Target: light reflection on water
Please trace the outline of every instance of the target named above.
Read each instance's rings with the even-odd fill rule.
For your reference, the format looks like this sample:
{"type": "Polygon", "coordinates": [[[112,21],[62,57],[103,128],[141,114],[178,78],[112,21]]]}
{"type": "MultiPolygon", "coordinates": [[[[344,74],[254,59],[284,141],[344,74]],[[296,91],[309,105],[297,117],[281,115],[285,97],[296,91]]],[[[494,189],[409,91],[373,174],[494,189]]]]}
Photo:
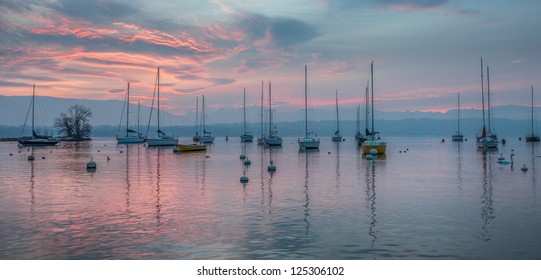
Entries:
{"type": "Polygon", "coordinates": [[[372,161],[365,159],[352,139],[339,143],[322,138],[320,151],[299,152],[294,138],[285,138],[283,147],[265,148],[249,142],[244,149],[236,139],[219,139],[204,152],[174,154],[171,149],[145,147],[141,145],[116,145],[112,139],[102,139],[89,142],[34,149],[35,161],[26,160],[30,150],[17,148],[14,143],[0,142],[0,258],[5,259],[537,259],[541,258],[541,222],[538,218],[541,208],[536,199],[538,144],[510,140],[496,152],[481,153],[473,143],[442,143],[437,139],[411,138],[390,138],[387,155],[372,161]],[[516,154],[513,166],[495,163],[501,152],[508,158],[512,152],[516,154]],[[86,171],[86,163],[92,156],[98,165],[96,172],[86,171]],[[248,167],[238,157],[244,151],[253,163],[248,167]],[[266,170],[271,159],[278,169],[273,173],[266,170]],[[243,186],[238,179],[244,174],[251,179],[243,186]],[[524,163],[530,168],[526,173],[519,170],[524,163]]]}

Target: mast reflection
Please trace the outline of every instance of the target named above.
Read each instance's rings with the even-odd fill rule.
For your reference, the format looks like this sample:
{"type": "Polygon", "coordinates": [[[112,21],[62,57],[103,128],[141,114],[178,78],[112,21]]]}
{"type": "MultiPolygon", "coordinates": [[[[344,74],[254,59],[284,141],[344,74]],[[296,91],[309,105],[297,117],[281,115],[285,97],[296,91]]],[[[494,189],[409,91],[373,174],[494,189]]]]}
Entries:
{"type": "Polygon", "coordinates": [[[125,171],[126,177],[126,193],[125,191],[126,199],[126,212],[130,213],[129,212],[130,202],[130,189],[131,185],[130,178],[130,168],[129,166],[130,160],[129,156],[130,152],[130,146],[126,144],[125,146],[126,150],[125,148],[126,154],[125,152],[126,164],[126,173],[125,171]]]}
{"type": "Polygon", "coordinates": [[[340,187],[341,182],[340,181],[340,175],[341,177],[340,170],[340,142],[336,142],[335,145],[336,163],[336,189],[338,190],[340,187]]]}
{"type": "Polygon", "coordinates": [[[30,210],[31,216],[33,219],[35,212],[34,213],[35,202],[35,194],[34,190],[35,186],[34,164],[34,161],[29,161],[30,163],[30,172],[31,170],[30,177],[30,191],[29,189],[30,195],[30,210]]]}
{"type": "Polygon", "coordinates": [[[305,235],[307,238],[310,231],[310,223],[309,219],[310,213],[310,206],[309,183],[309,162],[314,159],[313,158],[318,156],[318,151],[310,151],[306,150],[301,153],[298,154],[300,155],[304,155],[305,165],[305,177],[304,188],[305,202],[303,206],[304,208],[304,217],[303,219],[305,223],[305,235]]]}
{"type": "Polygon", "coordinates": [[[375,186],[376,178],[376,172],[375,170],[377,161],[369,161],[366,165],[365,181],[366,183],[366,191],[367,207],[370,213],[370,220],[368,232],[368,235],[372,238],[370,250],[373,255],[373,259],[376,259],[375,252],[375,243],[377,239],[376,230],[377,221],[376,218],[376,190],[375,186]]]}
{"type": "Polygon", "coordinates": [[[457,146],[457,188],[459,189],[460,195],[461,197],[462,195],[462,146],[463,142],[456,142],[457,146]]]}
{"type": "Polygon", "coordinates": [[[272,188],[273,181],[274,171],[268,171],[268,163],[274,160],[274,151],[276,147],[260,147],[260,177],[261,183],[260,187],[261,191],[261,208],[264,214],[272,215],[272,201],[273,197],[272,188]],[[266,156],[265,151],[269,150],[268,159],[266,156]],[[266,178],[266,174],[268,174],[268,178],[266,178]]]}
{"type": "Polygon", "coordinates": [[[536,156],[535,151],[537,146],[539,142],[530,142],[531,158],[531,166],[530,170],[531,170],[532,190],[532,194],[533,204],[536,204],[536,168],[535,164],[536,160],[536,156]]]}
{"type": "Polygon", "coordinates": [[[489,231],[489,226],[491,222],[495,218],[494,214],[493,197],[493,193],[492,178],[493,180],[492,167],[491,162],[493,161],[492,157],[490,153],[483,153],[482,157],[483,170],[482,185],[483,193],[482,191],[481,202],[482,206],[481,211],[482,224],[479,239],[485,242],[489,242],[492,238],[492,235],[489,231]]]}
{"type": "Polygon", "coordinates": [[[160,197],[161,199],[160,190],[160,181],[161,177],[160,168],[161,160],[160,153],[161,149],[156,149],[157,151],[157,163],[156,170],[157,168],[156,179],[156,183],[154,191],[154,195],[156,200],[156,222],[157,220],[156,228],[156,232],[159,233],[160,232],[161,220],[161,206],[160,197]]]}

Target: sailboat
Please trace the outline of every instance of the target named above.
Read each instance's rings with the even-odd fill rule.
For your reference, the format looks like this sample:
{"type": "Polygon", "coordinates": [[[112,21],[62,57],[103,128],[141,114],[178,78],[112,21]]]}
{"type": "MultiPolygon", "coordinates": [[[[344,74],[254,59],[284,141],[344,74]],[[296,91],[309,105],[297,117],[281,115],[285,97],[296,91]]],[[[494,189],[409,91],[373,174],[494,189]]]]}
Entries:
{"type": "Polygon", "coordinates": [[[457,118],[457,123],[458,127],[457,132],[453,135],[452,136],[452,141],[458,142],[462,142],[464,137],[460,130],[460,93],[457,93],[458,98],[457,105],[458,103],[457,118]]]}
{"type": "Polygon", "coordinates": [[[315,149],[319,149],[320,140],[317,138],[313,137],[311,132],[308,132],[308,118],[307,97],[307,66],[305,63],[305,135],[303,138],[299,138],[298,141],[299,146],[300,150],[315,149]]]}
{"type": "MultiPolygon", "coordinates": [[[[35,120],[35,85],[33,85],[31,105],[32,111],[32,124],[31,122],[32,129],[32,136],[20,137],[18,141],[20,146],[52,146],[56,145],[59,141],[54,138],[50,136],[38,135],[35,131],[35,124],[34,126],[35,120]]],[[[23,133],[25,127],[23,125],[23,133]]],[[[25,123],[26,126],[26,120],[25,123]]]]}
{"type": "Polygon", "coordinates": [[[533,87],[532,85],[531,92],[531,133],[526,135],[526,142],[540,142],[540,137],[534,133],[534,104],[533,87]]]}
{"type": "Polygon", "coordinates": [[[212,144],[215,138],[209,131],[206,131],[205,124],[205,117],[206,119],[205,112],[205,97],[203,94],[202,99],[202,114],[201,112],[202,124],[203,134],[200,138],[200,142],[204,144],[212,144]]]}
{"type": "MultiPolygon", "coordinates": [[[[129,116],[130,100],[130,96],[129,92],[130,88],[130,84],[128,81],[127,88],[125,101],[126,111],[126,131],[125,136],[120,136],[120,133],[117,133],[117,144],[143,143],[144,139],[139,131],[136,131],[129,128],[129,116]]],[[[121,124],[119,124],[119,128],[118,132],[120,132],[121,124]]],[[[121,118],[121,123],[122,121],[122,116],[121,118]]]]}
{"type": "Polygon", "coordinates": [[[483,125],[481,135],[476,137],[477,141],[477,147],[481,149],[494,149],[498,147],[498,142],[497,137],[495,133],[491,131],[490,120],[491,116],[490,111],[490,99],[489,95],[490,91],[489,80],[489,69],[487,65],[487,84],[488,88],[487,92],[488,110],[488,129],[489,127],[488,134],[486,130],[485,119],[484,93],[484,87],[483,82],[484,84],[483,73],[483,68],[482,57],[481,59],[481,64],[482,98],[482,103],[483,125]]]}
{"type": "Polygon", "coordinates": [[[364,101],[365,107],[365,114],[366,112],[365,119],[365,135],[363,135],[360,131],[360,107],[357,108],[357,129],[356,133],[355,138],[359,147],[363,145],[364,141],[368,140],[369,131],[368,130],[369,110],[368,104],[369,96],[369,92],[368,87],[369,83],[367,80],[367,84],[365,90],[365,97],[364,101]]]}
{"type": "MultiPolygon", "coordinates": [[[[147,128],[147,137],[145,140],[147,147],[154,146],[174,146],[178,144],[178,140],[173,137],[166,134],[160,130],[160,78],[159,80],[160,74],[160,68],[158,68],[157,72],[154,95],[156,91],[157,91],[157,135],[152,137],[148,137],[148,129],[149,129],[152,116],[152,107],[151,112],[149,119],[149,124],[147,128]]],[[[154,102],[154,96],[153,97],[154,102]]]]}
{"type": "Polygon", "coordinates": [[[375,136],[379,133],[374,130],[374,95],[373,72],[373,60],[371,63],[371,96],[370,100],[371,104],[371,131],[369,135],[369,139],[364,141],[361,146],[361,151],[362,149],[363,154],[374,154],[373,149],[379,154],[385,154],[386,150],[386,142],[380,140],[380,138],[375,136]]]}
{"type": "Polygon", "coordinates": [[[244,87],[243,111],[243,134],[240,136],[241,142],[252,142],[253,140],[253,135],[250,133],[252,132],[247,131],[246,126],[246,91],[244,87]]]}
{"type": "Polygon", "coordinates": [[[283,141],[282,138],[277,135],[277,131],[273,125],[273,118],[272,101],[271,88],[271,84],[269,81],[269,130],[268,134],[269,135],[264,138],[264,142],[265,146],[281,146],[283,141]]]}
{"type": "Polygon", "coordinates": [[[336,141],[341,142],[343,138],[342,137],[340,134],[339,117],[338,106],[337,89],[336,91],[336,114],[337,126],[337,130],[334,134],[333,138],[332,136],[332,141],[336,141]]]}

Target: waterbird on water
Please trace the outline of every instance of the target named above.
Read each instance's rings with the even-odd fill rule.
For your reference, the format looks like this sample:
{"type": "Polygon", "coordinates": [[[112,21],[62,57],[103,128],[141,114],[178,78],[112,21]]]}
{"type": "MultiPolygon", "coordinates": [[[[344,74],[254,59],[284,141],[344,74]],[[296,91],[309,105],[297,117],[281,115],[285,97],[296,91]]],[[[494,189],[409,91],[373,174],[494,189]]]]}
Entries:
{"type": "Polygon", "coordinates": [[[529,169],[526,167],[526,164],[523,164],[523,168],[522,166],[521,171],[525,172],[529,169]]]}

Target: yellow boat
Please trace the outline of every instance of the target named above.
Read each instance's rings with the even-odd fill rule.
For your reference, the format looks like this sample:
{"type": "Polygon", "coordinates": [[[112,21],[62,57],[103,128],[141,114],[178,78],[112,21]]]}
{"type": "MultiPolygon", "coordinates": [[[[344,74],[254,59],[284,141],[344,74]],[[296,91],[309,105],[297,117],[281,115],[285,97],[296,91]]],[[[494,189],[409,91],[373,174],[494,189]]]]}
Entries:
{"type": "Polygon", "coordinates": [[[377,151],[377,154],[385,154],[386,150],[386,142],[384,142],[380,140],[365,140],[362,145],[361,147],[363,154],[374,154],[370,151],[374,149],[377,151]]]}
{"type": "Polygon", "coordinates": [[[177,144],[177,146],[181,152],[184,151],[205,151],[206,149],[206,145],[196,144],[177,144]]]}

